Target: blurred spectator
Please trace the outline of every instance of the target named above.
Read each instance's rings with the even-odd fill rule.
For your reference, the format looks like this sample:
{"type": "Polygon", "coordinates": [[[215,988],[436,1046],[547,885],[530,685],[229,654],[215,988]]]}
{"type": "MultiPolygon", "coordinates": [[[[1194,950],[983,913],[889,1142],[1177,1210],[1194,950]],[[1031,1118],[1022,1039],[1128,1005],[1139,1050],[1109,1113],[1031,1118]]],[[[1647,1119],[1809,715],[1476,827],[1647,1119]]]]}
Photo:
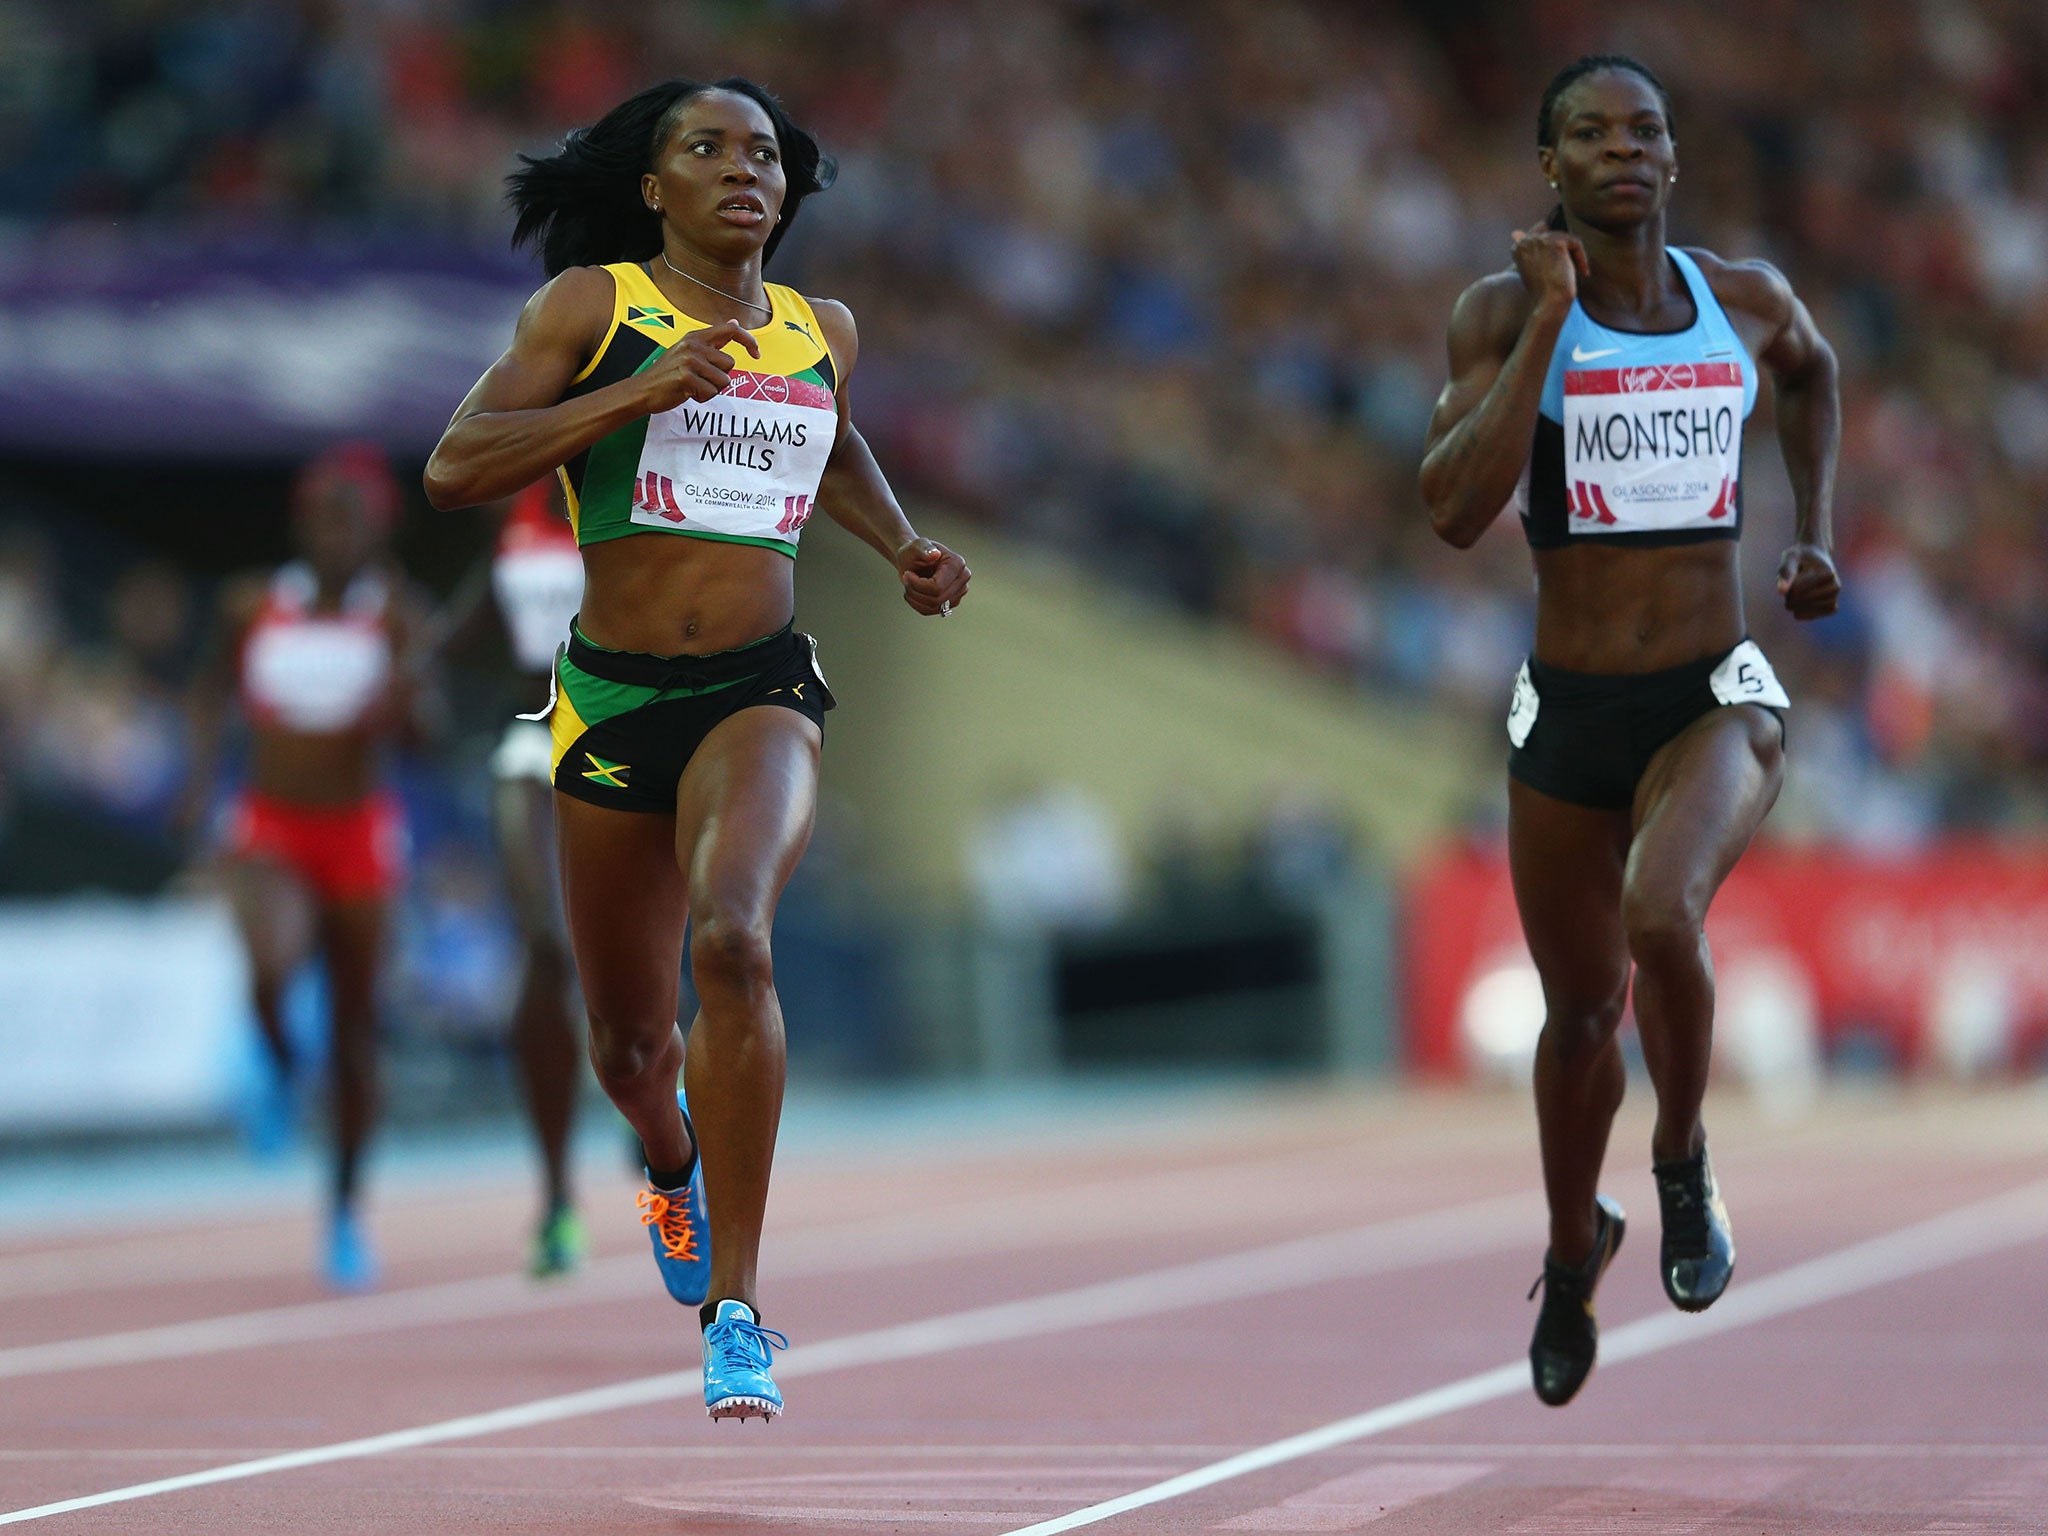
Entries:
{"type": "MultiPolygon", "coordinates": [[[[662,0],[437,0],[437,4],[170,0],[87,8],[20,0],[0,16],[0,218],[137,217],[295,226],[343,219],[502,242],[501,180],[517,147],[536,147],[656,75],[752,72],[782,92],[843,163],[841,185],[807,213],[775,275],[850,301],[863,324],[860,417],[898,482],[1030,538],[1055,542],[1162,600],[1239,621],[1315,666],[1489,717],[1501,712],[1530,611],[1527,563],[1511,525],[1489,533],[1476,560],[1446,560],[1422,526],[1412,480],[1455,293],[1505,259],[1508,233],[1546,210],[1533,159],[1534,104],[1550,72],[1581,51],[1621,49],[1648,59],[1672,86],[1686,177],[1674,210],[1675,237],[1784,266],[1843,356],[1844,452],[1838,501],[1849,612],[1802,633],[1776,612],[1771,580],[1791,505],[1760,410],[1749,489],[1751,625],[1793,687],[1798,747],[1830,765],[1805,826],[1895,845],[1953,825],[2041,823],[2048,743],[2048,7],[2005,0],[1867,0],[1850,7],[1784,7],[1773,0],[1362,6],[1327,0],[773,0],[719,5],[662,0]]],[[[10,594],[0,567],[0,625],[35,622],[10,594]]],[[[0,732],[22,708],[0,696],[0,732]]]]}
{"type": "Polygon", "coordinates": [[[1128,858],[1107,811],[1082,790],[1071,786],[1049,786],[1017,793],[993,811],[966,851],[970,881],[981,915],[993,927],[1012,931],[1081,930],[1107,925],[1123,914],[1130,899],[1128,858]]]}
{"type": "Polygon", "coordinates": [[[0,765],[15,759],[27,734],[32,731],[46,692],[50,663],[61,641],[56,554],[47,540],[25,525],[0,525],[0,655],[7,657],[7,665],[0,667],[0,765]]]}
{"type": "Polygon", "coordinates": [[[184,576],[159,561],[128,566],[115,580],[106,605],[106,640],[88,647],[67,649],[50,667],[44,703],[23,746],[27,777],[53,797],[68,799],[143,832],[167,838],[183,791],[188,767],[180,686],[191,637],[191,599],[184,576]]]}

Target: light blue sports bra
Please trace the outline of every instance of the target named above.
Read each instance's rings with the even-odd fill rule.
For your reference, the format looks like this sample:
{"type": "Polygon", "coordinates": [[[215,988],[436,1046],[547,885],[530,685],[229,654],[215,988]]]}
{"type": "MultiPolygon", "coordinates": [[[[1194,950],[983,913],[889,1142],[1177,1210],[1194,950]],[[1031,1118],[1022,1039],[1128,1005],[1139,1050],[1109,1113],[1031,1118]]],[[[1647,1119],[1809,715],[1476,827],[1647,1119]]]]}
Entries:
{"type": "Polygon", "coordinates": [[[1667,252],[1695,302],[1696,321],[1683,331],[1647,334],[1610,329],[1591,319],[1576,300],[1555,345],[1546,379],[1529,463],[1517,499],[1531,547],[1559,548],[1584,540],[1648,546],[1739,538],[1741,525],[1740,464],[1742,427],[1757,399],[1757,370],[1693,258],[1674,247],[1667,252]]]}

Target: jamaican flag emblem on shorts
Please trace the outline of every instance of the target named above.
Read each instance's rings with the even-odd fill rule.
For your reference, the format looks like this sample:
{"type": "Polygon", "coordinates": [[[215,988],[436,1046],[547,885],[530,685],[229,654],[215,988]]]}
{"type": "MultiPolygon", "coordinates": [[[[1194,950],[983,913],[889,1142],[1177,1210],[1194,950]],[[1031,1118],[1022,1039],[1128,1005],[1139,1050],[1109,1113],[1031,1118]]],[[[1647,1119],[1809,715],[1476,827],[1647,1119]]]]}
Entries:
{"type": "Polygon", "coordinates": [[[630,768],[628,764],[607,762],[596,753],[586,749],[583,754],[591,766],[581,772],[584,778],[598,784],[614,788],[626,789],[630,768]]]}

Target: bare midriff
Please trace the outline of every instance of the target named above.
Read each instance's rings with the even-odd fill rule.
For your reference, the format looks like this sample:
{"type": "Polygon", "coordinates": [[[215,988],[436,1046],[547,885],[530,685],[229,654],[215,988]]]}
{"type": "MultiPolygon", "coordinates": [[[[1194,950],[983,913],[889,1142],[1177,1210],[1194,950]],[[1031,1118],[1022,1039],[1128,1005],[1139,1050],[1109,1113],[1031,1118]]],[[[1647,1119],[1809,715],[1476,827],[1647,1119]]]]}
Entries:
{"type": "Polygon", "coordinates": [[[1595,674],[1639,674],[1679,666],[1732,649],[1745,635],[1737,542],[1733,539],[1649,548],[1591,544],[1535,552],[1538,599],[1534,653],[1539,661],[1563,670],[1595,674]]]}
{"type": "Polygon", "coordinates": [[[308,733],[257,724],[252,730],[248,785],[254,791],[270,798],[300,805],[325,808],[351,805],[370,795],[380,782],[380,735],[363,726],[340,732],[308,733]]]}
{"type": "Polygon", "coordinates": [[[584,546],[586,581],[578,628],[596,646],[663,656],[705,654],[738,648],[781,629],[791,621],[794,609],[794,560],[779,551],[761,546],[651,532],[584,546]]]}

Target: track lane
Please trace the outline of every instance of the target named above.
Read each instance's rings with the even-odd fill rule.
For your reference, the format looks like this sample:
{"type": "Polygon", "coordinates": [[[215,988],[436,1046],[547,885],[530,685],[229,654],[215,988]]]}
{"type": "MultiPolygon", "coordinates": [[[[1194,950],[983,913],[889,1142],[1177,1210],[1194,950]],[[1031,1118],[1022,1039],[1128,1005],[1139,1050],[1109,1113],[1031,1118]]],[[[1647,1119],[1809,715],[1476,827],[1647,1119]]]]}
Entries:
{"type": "MultiPolygon", "coordinates": [[[[82,1528],[160,1531],[340,1526],[365,1533],[463,1527],[554,1531],[600,1518],[608,1530],[862,1530],[918,1512],[993,1518],[936,1522],[991,1534],[1136,1487],[1133,1470],[1169,1476],[1256,1440],[1262,1419],[1300,1427],[1518,1356],[1531,1313],[1522,1302],[1541,1223],[1516,1224],[1501,1248],[1451,1264],[1329,1281],[1285,1292],[799,1378],[792,1421],[719,1438],[684,1404],[660,1401],[472,1441],[314,1467],[68,1516],[82,1528]],[[1297,1412],[1244,1403],[1248,1338],[1298,1389],[1297,1412]]],[[[1483,1461],[1495,1469],[1448,1492],[1417,1495],[1372,1530],[1569,1529],[1620,1488],[1649,1499],[1661,1522],[1608,1528],[1675,1530],[1695,1496],[1630,1471],[1670,1460],[1654,1431],[1682,1420],[1742,1474],[1756,1461],[1800,1462],[1799,1476],[1756,1508],[1824,1522],[1852,1500],[1828,1467],[1883,1485],[1902,1476],[1885,1457],[1795,1453],[1797,1444],[1868,1446],[1885,1429],[1911,1438],[1896,1465],[1921,1468],[1972,1530],[2027,1529],[1996,1523],[2030,1485],[2014,1373],[2048,1349],[2013,1322],[2048,1283],[2048,1262],[2030,1250],[1894,1284],[1910,1302],[1873,1292],[1751,1327],[1657,1368],[1607,1362],[1574,1408],[1554,1414],[1515,1394],[1431,1425],[1300,1461],[1125,1521],[1133,1530],[1219,1528],[1251,1514],[1266,1522],[1343,1509],[1383,1461],[1483,1461]],[[1924,1396],[1971,1415],[1962,1425],[1916,1422],[1899,1412],[1916,1398],[1855,1367],[1859,1336],[1895,1325],[1901,1309],[1925,1323],[1914,1345],[1924,1396]],[[1646,1444],[1608,1459],[1515,1451],[1546,1440],[1646,1444]],[[1742,1453],[1767,1428],[1791,1448],[1776,1457],[1742,1453]]],[[[99,1392],[75,1399],[34,1448],[0,1426],[0,1445],[58,1454],[0,1457],[0,1487],[82,1491],[246,1457],[201,1455],[209,1446],[295,1449],[393,1419],[421,1397],[465,1410],[518,1384],[534,1396],[644,1358],[646,1325],[675,1311],[620,1302],[497,1327],[485,1322],[76,1376],[99,1392]],[[95,1443],[121,1456],[195,1446],[189,1460],[140,1464],[81,1454],[95,1443]],[[308,1400],[294,1366],[327,1389],[308,1400]]],[[[2048,1139],[2015,1099],[1993,1098],[1961,1123],[1917,1105],[1857,1106],[1814,1127],[1766,1133],[1728,1114],[1716,1148],[1745,1252],[1736,1292],[1770,1271],[2015,1182],[2048,1139]]],[[[792,1284],[774,1305],[800,1341],[902,1318],[907,1301],[968,1305],[1209,1252],[1243,1230],[1242,1226],[913,1262],[849,1286],[828,1276],[792,1284]]],[[[1508,1137],[1411,1116],[1350,1140],[1317,1128],[1326,1149],[1349,1150],[1354,1208],[1532,1180],[1527,1146],[1504,1158],[1508,1137]]],[[[1666,1316],[1643,1227],[1601,1300],[1610,1318],[1666,1316]]],[[[1646,1176],[1618,1179],[1626,1204],[1655,1227],[1646,1176]]],[[[1236,1157],[1252,1163],[1276,1141],[1227,1125],[1236,1157]]],[[[1907,1528],[1771,1523],[1771,1531],[1907,1528]]],[[[988,1180],[1011,1193],[1031,1187],[1012,1173],[988,1180]]],[[[1063,1159],[1062,1180],[1090,1160],[1063,1159]]]]}

